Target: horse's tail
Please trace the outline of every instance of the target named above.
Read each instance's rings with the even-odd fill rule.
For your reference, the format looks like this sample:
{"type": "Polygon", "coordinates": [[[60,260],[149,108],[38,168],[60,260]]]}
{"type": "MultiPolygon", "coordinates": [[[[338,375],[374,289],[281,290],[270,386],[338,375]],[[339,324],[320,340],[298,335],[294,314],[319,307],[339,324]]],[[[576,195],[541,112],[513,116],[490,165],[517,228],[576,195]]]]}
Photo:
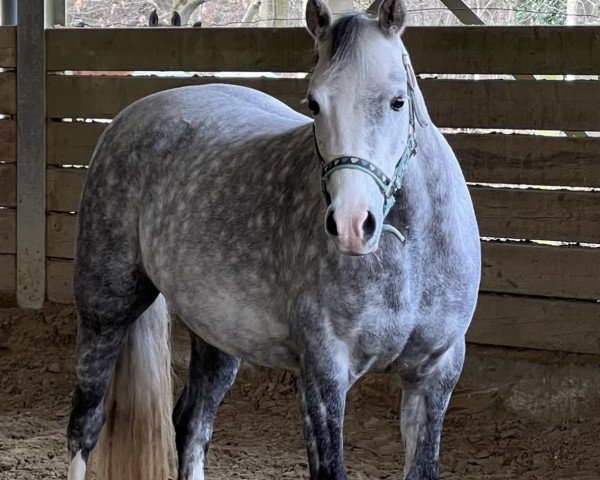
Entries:
{"type": "Polygon", "coordinates": [[[132,325],[119,357],[110,387],[105,399],[106,421],[94,453],[98,478],[104,480],[167,480],[171,475],[175,459],[173,426],[171,419],[173,400],[171,366],[170,321],[166,303],[160,294],[155,301],[132,325]]]}

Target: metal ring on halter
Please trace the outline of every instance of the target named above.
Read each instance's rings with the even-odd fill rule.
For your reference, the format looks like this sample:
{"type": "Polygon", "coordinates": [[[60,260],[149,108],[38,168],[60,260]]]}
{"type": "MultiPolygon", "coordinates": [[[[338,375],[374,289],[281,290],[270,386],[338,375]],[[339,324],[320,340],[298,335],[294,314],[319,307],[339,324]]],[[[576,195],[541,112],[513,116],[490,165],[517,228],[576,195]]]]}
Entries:
{"type": "MultiPolygon", "coordinates": [[[[417,144],[415,136],[415,114],[414,93],[410,82],[407,100],[409,104],[409,132],[406,146],[394,170],[393,174],[390,178],[379,168],[367,160],[353,156],[340,156],[326,163],[319,150],[314,124],[313,125],[313,132],[316,154],[322,166],[321,175],[321,183],[323,195],[327,205],[331,204],[331,198],[327,190],[327,181],[335,171],[346,169],[352,169],[360,171],[370,176],[376,183],[384,197],[383,214],[384,220],[395,203],[395,193],[401,189],[403,177],[406,171],[409,159],[416,154],[417,144]]],[[[395,236],[404,243],[405,238],[396,228],[388,224],[384,224],[382,230],[395,236]]]]}

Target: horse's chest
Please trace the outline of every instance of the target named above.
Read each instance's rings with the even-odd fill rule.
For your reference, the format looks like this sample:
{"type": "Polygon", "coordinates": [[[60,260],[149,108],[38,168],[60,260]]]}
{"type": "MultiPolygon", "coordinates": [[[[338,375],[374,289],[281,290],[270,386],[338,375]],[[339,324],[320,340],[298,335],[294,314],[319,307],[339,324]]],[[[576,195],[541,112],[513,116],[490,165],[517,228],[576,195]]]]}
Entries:
{"type": "Polygon", "coordinates": [[[384,370],[398,358],[410,334],[412,323],[407,313],[403,322],[397,315],[391,315],[383,309],[374,309],[366,314],[352,318],[333,318],[332,340],[343,343],[348,356],[349,373],[351,378],[359,378],[369,370],[379,371],[384,370]]]}

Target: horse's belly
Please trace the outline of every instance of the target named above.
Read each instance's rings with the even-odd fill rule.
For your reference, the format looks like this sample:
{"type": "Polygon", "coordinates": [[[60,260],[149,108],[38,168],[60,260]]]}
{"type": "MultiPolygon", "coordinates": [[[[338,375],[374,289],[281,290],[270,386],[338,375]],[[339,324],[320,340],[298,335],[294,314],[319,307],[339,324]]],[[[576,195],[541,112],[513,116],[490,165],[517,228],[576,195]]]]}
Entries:
{"type": "Polygon", "coordinates": [[[222,293],[209,299],[203,298],[191,305],[176,305],[175,309],[182,320],[193,332],[208,343],[230,354],[252,363],[269,367],[295,370],[298,366],[298,356],[294,345],[290,338],[288,325],[283,318],[278,318],[270,308],[262,308],[258,302],[243,302],[230,293],[222,293]]]}

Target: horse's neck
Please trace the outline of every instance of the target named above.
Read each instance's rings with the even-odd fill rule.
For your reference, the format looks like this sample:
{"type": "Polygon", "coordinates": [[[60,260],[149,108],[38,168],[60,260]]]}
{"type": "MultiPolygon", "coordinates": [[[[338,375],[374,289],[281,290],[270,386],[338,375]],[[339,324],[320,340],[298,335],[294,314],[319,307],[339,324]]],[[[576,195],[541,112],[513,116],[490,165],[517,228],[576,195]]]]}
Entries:
{"type": "Polygon", "coordinates": [[[320,186],[321,184],[320,167],[316,155],[312,123],[299,127],[288,133],[277,143],[285,145],[289,149],[287,155],[281,155],[281,146],[276,146],[273,154],[284,159],[291,167],[287,169],[290,191],[295,191],[298,198],[302,198],[302,205],[300,209],[304,216],[317,216],[323,214],[324,204],[320,186]]]}
{"type": "Polygon", "coordinates": [[[400,224],[405,223],[416,229],[425,228],[435,217],[438,221],[453,213],[453,198],[462,175],[456,164],[455,158],[450,148],[435,126],[430,121],[427,126],[417,125],[417,154],[410,160],[399,196],[397,204],[397,220],[400,224]]]}

